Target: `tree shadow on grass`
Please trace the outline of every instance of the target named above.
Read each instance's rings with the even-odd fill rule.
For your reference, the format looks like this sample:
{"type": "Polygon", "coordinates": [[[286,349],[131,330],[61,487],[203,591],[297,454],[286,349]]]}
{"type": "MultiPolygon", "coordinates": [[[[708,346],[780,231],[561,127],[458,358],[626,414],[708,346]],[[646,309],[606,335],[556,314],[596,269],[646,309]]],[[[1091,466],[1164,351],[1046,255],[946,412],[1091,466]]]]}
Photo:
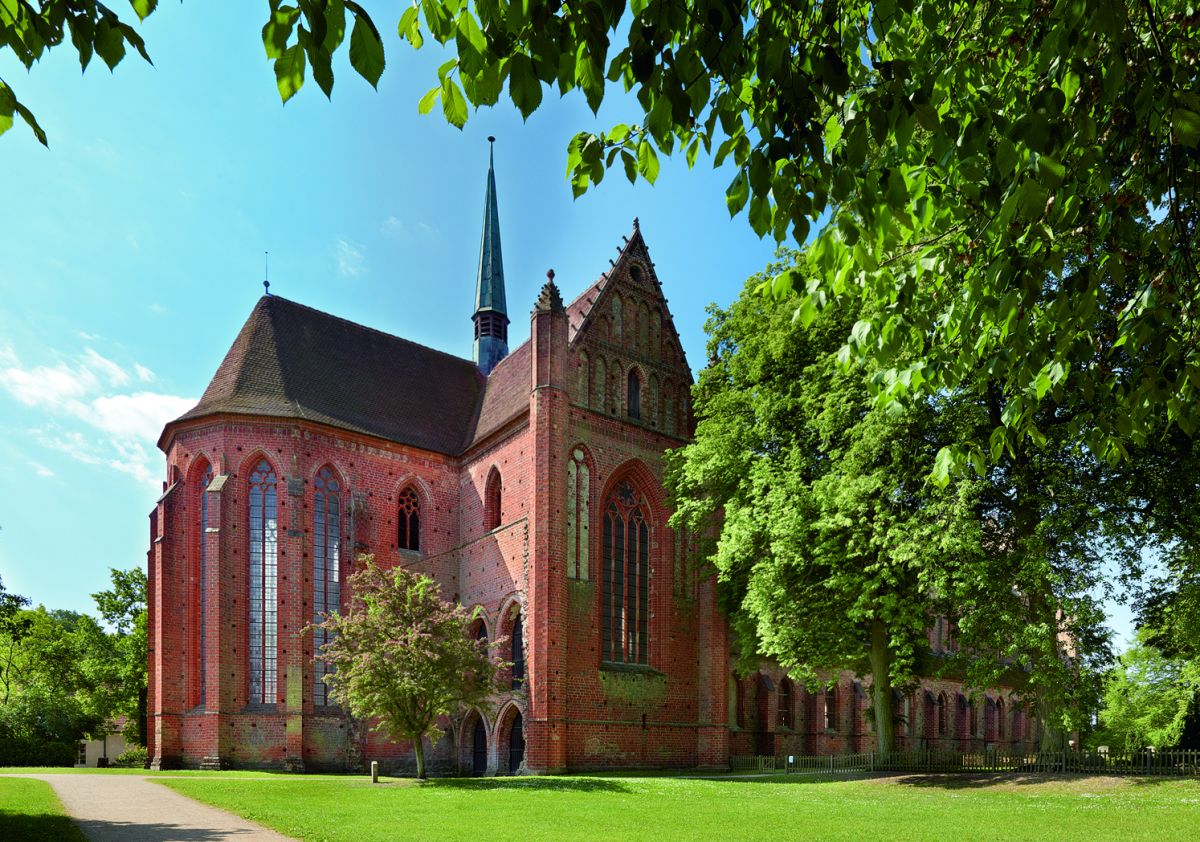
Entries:
{"type": "Polygon", "coordinates": [[[452,789],[475,790],[514,790],[570,792],[620,792],[627,793],[633,791],[625,782],[618,780],[594,778],[525,777],[512,777],[478,778],[450,778],[429,780],[422,786],[452,789]]]}
{"type": "MultiPolygon", "coordinates": [[[[215,842],[219,840],[262,839],[263,828],[248,828],[244,830],[183,827],[167,822],[123,822],[96,820],[79,820],[79,824],[87,838],[96,842],[120,842],[134,838],[140,842],[215,842]]],[[[85,837],[54,837],[61,839],[82,839],[85,837]]]]}
{"type": "Polygon", "coordinates": [[[60,815],[11,813],[0,809],[0,840],[46,840],[46,842],[85,842],[85,838],[80,830],[70,818],[60,815]]]}
{"type": "Polygon", "coordinates": [[[1161,784],[1181,778],[1172,776],[1138,776],[1100,775],[1084,773],[1072,774],[1010,772],[1006,773],[962,773],[916,774],[897,776],[888,776],[887,780],[893,783],[906,786],[948,789],[975,789],[1006,785],[1027,786],[1031,785],[1079,782],[1088,779],[1102,779],[1116,786],[1126,785],[1141,786],[1161,784]]]}

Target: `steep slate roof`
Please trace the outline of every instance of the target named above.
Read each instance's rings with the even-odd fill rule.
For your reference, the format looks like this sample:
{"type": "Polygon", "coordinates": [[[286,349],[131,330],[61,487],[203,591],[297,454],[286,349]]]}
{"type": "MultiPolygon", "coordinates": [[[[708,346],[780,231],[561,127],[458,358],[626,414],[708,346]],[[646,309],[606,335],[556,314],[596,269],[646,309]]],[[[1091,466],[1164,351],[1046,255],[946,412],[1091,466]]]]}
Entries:
{"type": "Polygon", "coordinates": [[[478,442],[523,412],[528,411],[531,376],[531,342],[528,340],[498,363],[488,376],[471,444],[478,442]]]}
{"type": "Polygon", "coordinates": [[[322,312],[271,294],[260,298],[197,406],[170,424],[222,413],[310,420],[444,454],[458,455],[472,439],[485,380],[474,363],[322,312]]]}
{"type": "MultiPolygon", "coordinates": [[[[273,295],[260,298],[196,407],[168,424],[158,442],[162,448],[175,424],[217,414],[229,414],[307,420],[455,457],[528,410],[531,346],[528,340],[501,360],[486,378],[474,363],[273,295]]],[[[574,342],[611,280],[627,261],[636,258],[644,261],[655,278],[636,219],[633,235],[624,246],[613,268],[587,287],[567,308],[570,342],[574,342]]]]}

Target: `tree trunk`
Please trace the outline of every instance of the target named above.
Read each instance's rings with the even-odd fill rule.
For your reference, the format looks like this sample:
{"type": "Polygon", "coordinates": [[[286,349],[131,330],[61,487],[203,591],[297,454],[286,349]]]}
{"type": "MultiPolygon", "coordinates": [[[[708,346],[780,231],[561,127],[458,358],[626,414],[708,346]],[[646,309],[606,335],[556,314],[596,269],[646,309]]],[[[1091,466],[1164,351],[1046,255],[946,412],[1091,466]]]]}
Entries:
{"type": "Polygon", "coordinates": [[[426,780],[425,761],[424,755],[423,738],[419,736],[414,739],[413,743],[417,769],[416,775],[418,780],[426,780]]]}
{"type": "Polygon", "coordinates": [[[879,754],[885,756],[895,749],[894,730],[894,717],[892,691],[890,676],[891,653],[888,644],[887,630],[882,620],[874,619],[871,625],[871,638],[870,661],[872,673],[872,687],[876,742],[876,748],[879,754]]]}

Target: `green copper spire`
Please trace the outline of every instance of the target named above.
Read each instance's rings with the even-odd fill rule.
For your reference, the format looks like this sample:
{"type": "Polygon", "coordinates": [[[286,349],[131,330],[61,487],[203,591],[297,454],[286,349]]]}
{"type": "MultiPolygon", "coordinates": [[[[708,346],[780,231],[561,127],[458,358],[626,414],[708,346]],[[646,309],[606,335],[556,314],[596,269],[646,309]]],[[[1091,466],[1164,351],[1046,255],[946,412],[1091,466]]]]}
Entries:
{"type": "Polygon", "coordinates": [[[485,206],[476,293],[475,311],[472,317],[475,325],[474,361],[486,375],[507,353],[507,328],[509,321],[507,316],[498,212],[494,171],[493,137],[489,137],[489,165],[485,197],[485,206]]]}

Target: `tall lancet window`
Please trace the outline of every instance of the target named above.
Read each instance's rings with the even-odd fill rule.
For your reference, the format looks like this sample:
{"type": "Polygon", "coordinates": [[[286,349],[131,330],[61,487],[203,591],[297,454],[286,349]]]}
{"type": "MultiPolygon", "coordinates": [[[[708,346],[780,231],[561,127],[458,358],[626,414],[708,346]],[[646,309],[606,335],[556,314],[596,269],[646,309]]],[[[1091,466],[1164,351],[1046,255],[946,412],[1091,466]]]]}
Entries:
{"type": "Polygon", "coordinates": [[[568,463],[567,476],[568,497],[567,502],[567,578],[583,580],[589,579],[590,523],[590,473],[583,449],[575,448],[568,463]]]}
{"type": "MultiPolygon", "coordinates": [[[[338,611],[340,604],[340,482],[329,466],[321,469],[314,481],[313,502],[314,521],[313,538],[313,624],[322,622],[327,614],[338,611]]],[[[319,660],[313,660],[313,704],[319,706],[330,705],[328,688],[323,678],[333,670],[331,666],[319,660]]],[[[314,629],[313,655],[319,654],[322,646],[332,639],[330,633],[321,629],[314,629]]]]}
{"type": "Polygon", "coordinates": [[[629,482],[622,482],[604,506],[602,557],[602,598],[601,659],[606,662],[648,664],[649,566],[650,541],[644,505],[629,482]]]}
{"type": "Polygon", "coordinates": [[[214,475],[211,465],[204,465],[200,470],[197,490],[199,499],[199,515],[197,527],[196,604],[196,638],[193,644],[193,649],[198,677],[196,705],[204,705],[206,696],[206,645],[207,623],[206,611],[207,571],[207,530],[210,524],[209,517],[209,496],[207,489],[214,475]]]}
{"type": "Polygon", "coordinates": [[[635,369],[631,368],[628,375],[627,398],[627,410],[629,417],[636,420],[640,420],[641,416],[640,398],[641,386],[639,377],[635,369]]]}
{"type": "Polygon", "coordinates": [[[277,488],[276,473],[264,458],[252,471],[249,481],[249,566],[249,676],[248,687],[250,704],[274,704],[277,684],[277,555],[278,551],[277,488]]]}
{"type": "Polygon", "coordinates": [[[420,503],[415,490],[410,487],[401,492],[398,499],[397,528],[397,545],[400,550],[420,551],[420,503]]]}

